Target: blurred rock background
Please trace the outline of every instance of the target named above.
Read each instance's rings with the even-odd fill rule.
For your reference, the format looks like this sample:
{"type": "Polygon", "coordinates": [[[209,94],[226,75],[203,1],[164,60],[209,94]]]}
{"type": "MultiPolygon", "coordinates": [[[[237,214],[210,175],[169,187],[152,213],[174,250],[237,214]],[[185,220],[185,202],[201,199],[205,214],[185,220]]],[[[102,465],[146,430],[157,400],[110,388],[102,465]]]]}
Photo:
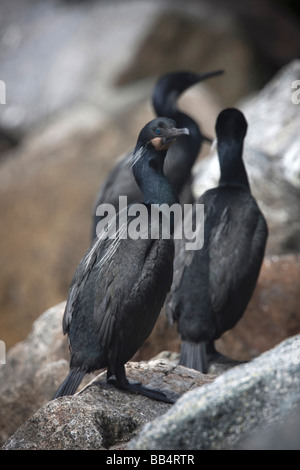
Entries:
{"type": "MultiPolygon", "coordinates": [[[[0,337],[8,348],[27,337],[33,322],[42,312],[66,299],[70,282],[77,264],[89,245],[93,204],[99,187],[120,155],[134,146],[139,129],[153,116],[150,98],[153,85],[160,74],[177,69],[188,69],[199,72],[223,68],[227,72],[224,76],[194,87],[181,98],[180,105],[196,118],[205,132],[213,136],[216,116],[223,107],[232,106],[262,89],[281,68],[300,56],[299,12],[297,2],[262,0],[235,1],[201,0],[122,0],[116,1],[28,0],[2,1],[0,8],[0,79],[6,83],[6,104],[0,104],[0,337]]],[[[272,243],[253,302],[253,314],[242,330],[233,330],[231,339],[224,340],[223,347],[235,348],[236,357],[254,355],[271,346],[265,342],[264,331],[272,336],[275,344],[285,336],[299,332],[299,273],[299,243],[293,240],[286,244],[272,243]],[[289,310],[287,325],[274,321],[269,300],[271,296],[275,306],[289,310]],[[264,322],[260,335],[250,334],[262,318],[264,322]]],[[[167,347],[158,341],[155,351],[146,343],[145,357],[167,347]]],[[[208,154],[209,148],[205,147],[200,160],[208,154]]],[[[174,349],[179,346],[174,331],[174,349]]],[[[299,191],[295,188],[295,198],[299,198],[299,191]]]]}

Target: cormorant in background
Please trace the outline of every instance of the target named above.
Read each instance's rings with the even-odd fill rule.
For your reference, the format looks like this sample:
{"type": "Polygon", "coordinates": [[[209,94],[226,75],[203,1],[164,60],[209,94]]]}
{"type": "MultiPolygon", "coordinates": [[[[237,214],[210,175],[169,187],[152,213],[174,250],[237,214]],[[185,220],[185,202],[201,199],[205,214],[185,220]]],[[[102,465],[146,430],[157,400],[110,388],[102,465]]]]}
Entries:
{"type": "Polygon", "coordinates": [[[238,109],[230,108],[220,112],[216,122],[217,144],[221,175],[218,187],[206,191],[195,203],[204,204],[204,247],[197,251],[184,252],[184,240],[175,240],[174,279],[166,303],[166,313],[171,322],[175,321],[182,341],[180,357],[180,364],[207,373],[207,354],[219,354],[215,349],[214,342],[227,330],[233,328],[242,316],[253,293],[257,280],[263,259],[268,232],[266,221],[251,193],[247,175],[242,158],[243,144],[247,129],[247,123],[243,114],[238,109]]]}
{"type": "MultiPolygon", "coordinates": [[[[114,375],[116,379],[115,383],[118,388],[142,394],[154,399],[172,403],[163,393],[127,381],[124,365],[135,353],[151,333],[171,285],[173,272],[174,246],[173,238],[168,239],[147,237],[135,239],[122,237],[124,232],[135,218],[131,214],[136,204],[126,207],[123,214],[118,213],[118,222],[126,214],[128,221],[119,227],[115,238],[98,238],[80,262],[72,281],[63,320],[63,332],[68,334],[71,355],[70,372],[56,393],[54,397],[74,394],[85,374],[102,368],[107,367],[107,379],[114,375]]],[[[173,120],[166,118],[156,118],[146,125],[140,133],[134,153],[133,172],[144,197],[143,207],[149,215],[153,204],[166,204],[171,205],[178,202],[176,192],[163,173],[163,166],[167,151],[178,136],[188,134],[188,129],[177,129],[173,120]]],[[[147,221],[146,231],[153,230],[153,219],[147,221]]]]}
{"type": "MultiPolygon", "coordinates": [[[[164,172],[167,177],[179,195],[182,203],[190,203],[194,202],[189,184],[185,189],[184,185],[189,182],[193,165],[200,151],[203,140],[212,141],[203,136],[196,122],[189,116],[178,110],[177,105],[177,100],[183,92],[200,81],[222,74],[224,72],[219,70],[202,74],[196,74],[191,72],[185,71],[174,72],[166,74],[160,77],[155,86],[152,96],[152,102],[156,116],[165,116],[174,119],[178,127],[183,128],[189,128],[190,136],[180,136],[172,147],[170,157],[167,157],[165,164],[164,172]],[[182,197],[180,193],[184,189],[182,197]]],[[[132,157],[131,151],[119,162],[109,175],[106,181],[99,190],[93,212],[92,233],[92,241],[97,237],[96,229],[101,217],[96,215],[96,210],[99,205],[105,203],[112,204],[117,210],[119,203],[119,195],[126,196],[128,204],[141,200],[142,196],[141,192],[133,176],[130,165],[132,157]]]]}

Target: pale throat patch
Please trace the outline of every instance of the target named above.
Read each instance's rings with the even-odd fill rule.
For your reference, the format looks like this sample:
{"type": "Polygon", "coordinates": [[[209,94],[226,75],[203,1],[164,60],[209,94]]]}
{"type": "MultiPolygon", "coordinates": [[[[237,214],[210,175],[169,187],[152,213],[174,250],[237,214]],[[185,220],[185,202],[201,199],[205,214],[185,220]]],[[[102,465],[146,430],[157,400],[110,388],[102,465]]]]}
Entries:
{"type": "Polygon", "coordinates": [[[151,142],[154,148],[159,151],[168,149],[174,142],[175,140],[175,138],[171,141],[164,144],[163,145],[162,138],[160,137],[156,137],[152,139],[151,138],[151,142]]]}

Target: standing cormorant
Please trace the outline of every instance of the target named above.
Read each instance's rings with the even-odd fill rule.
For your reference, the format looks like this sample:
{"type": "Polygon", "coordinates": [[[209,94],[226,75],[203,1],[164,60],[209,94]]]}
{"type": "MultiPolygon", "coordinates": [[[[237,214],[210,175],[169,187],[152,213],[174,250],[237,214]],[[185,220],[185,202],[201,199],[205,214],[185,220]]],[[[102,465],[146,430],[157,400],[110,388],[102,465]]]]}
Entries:
{"type": "Polygon", "coordinates": [[[180,357],[180,364],[207,373],[207,354],[219,354],[215,349],[214,342],[227,330],[233,328],[242,316],[253,293],[263,260],[268,231],[265,219],[251,193],[246,170],[242,159],[243,144],[247,129],[247,123],[243,114],[238,109],[230,108],[220,112],[216,122],[217,145],[221,174],[218,187],[206,191],[195,203],[204,204],[204,243],[202,249],[188,252],[184,251],[184,240],[175,240],[174,279],[166,303],[166,313],[171,322],[175,321],[182,341],[180,357]]]}
{"type": "MultiPolygon", "coordinates": [[[[80,262],[71,283],[68,299],[63,319],[63,332],[68,335],[71,357],[69,374],[56,393],[54,397],[74,394],[86,373],[107,367],[107,379],[115,375],[115,383],[118,388],[142,394],[151,398],[171,403],[172,401],[159,391],[149,389],[138,384],[132,384],[127,380],[124,365],[136,352],[151,333],[171,285],[173,273],[174,245],[173,238],[163,239],[161,235],[156,238],[151,238],[154,221],[147,218],[146,231],[149,237],[145,238],[124,237],[124,230],[128,236],[130,225],[136,218],[132,214],[136,207],[141,207],[141,204],[132,204],[117,215],[117,222],[124,219],[125,212],[128,220],[114,232],[115,238],[98,238],[80,262]]],[[[148,216],[155,204],[166,204],[171,205],[178,202],[176,192],[163,173],[163,166],[167,151],[178,136],[188,134],[188,129],[177,129],[174,121],[167,118],[156,118],[149,123],[140,131],[133,159],[133,172],[144,198],[143,208],[148,216]]],[[[161,221],[156,229],[160,228],[161,221]]]]}
{"type": "MultiPolygon", "coordinates": [[[[172,147],[170,157],[167,157],[165,164],[164,172],[179,196],[182,203],[190,203],[194,202],[190,188],[183,187],[189,182],[193,165],[200,151],[203,140],[210,141],[210,139],[203,136],[196,122],[186,114],[178,110],[177,105],[177,100],[183,92],[200,81],[222,74],[224,71],[218,70],[202,74],[197,74],[187,71],[181,71],[169,73],[160,77],[155,86],[152,96],[152,102],[154,110],[157,116],[165,116],[175,120],[178,127],[183,128],[189,128],[190,136],[180,136],[172,147]]],[[[92,232],[92,241],[97,237],[97,225],[101,219],[101,216],[96,214],[97,207],[104,203],[112,204],[117,210],[119,202],[119,195],[127,196],[128,204],[141,200],[142,196],[141,192],[132,174],[131,167],[132,153],[130,152],[116,165],[109,175],[107,179],[100,189],[97,196],[93,211],[92,232]]]]}

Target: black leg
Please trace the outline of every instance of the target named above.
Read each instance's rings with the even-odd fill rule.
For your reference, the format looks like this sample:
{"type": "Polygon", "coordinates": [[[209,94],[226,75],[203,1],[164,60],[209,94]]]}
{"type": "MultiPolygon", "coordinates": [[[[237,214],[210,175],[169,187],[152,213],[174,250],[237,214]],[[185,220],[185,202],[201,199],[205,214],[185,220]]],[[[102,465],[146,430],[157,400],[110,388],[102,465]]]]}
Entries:
{"type": "Polygon", "coordinates": [[[150,389],[141,385],[140,383],[130,383],[127,378],[124,365],[121,365],[116,372],[116,379],[109,379],[109,382],[114,384],[118,388],[129,392],[143,395],[155,400],[160,401],[171,404],[175,404],[175,400],[169,399],[164,393],[154,389],[150,389]]]}

